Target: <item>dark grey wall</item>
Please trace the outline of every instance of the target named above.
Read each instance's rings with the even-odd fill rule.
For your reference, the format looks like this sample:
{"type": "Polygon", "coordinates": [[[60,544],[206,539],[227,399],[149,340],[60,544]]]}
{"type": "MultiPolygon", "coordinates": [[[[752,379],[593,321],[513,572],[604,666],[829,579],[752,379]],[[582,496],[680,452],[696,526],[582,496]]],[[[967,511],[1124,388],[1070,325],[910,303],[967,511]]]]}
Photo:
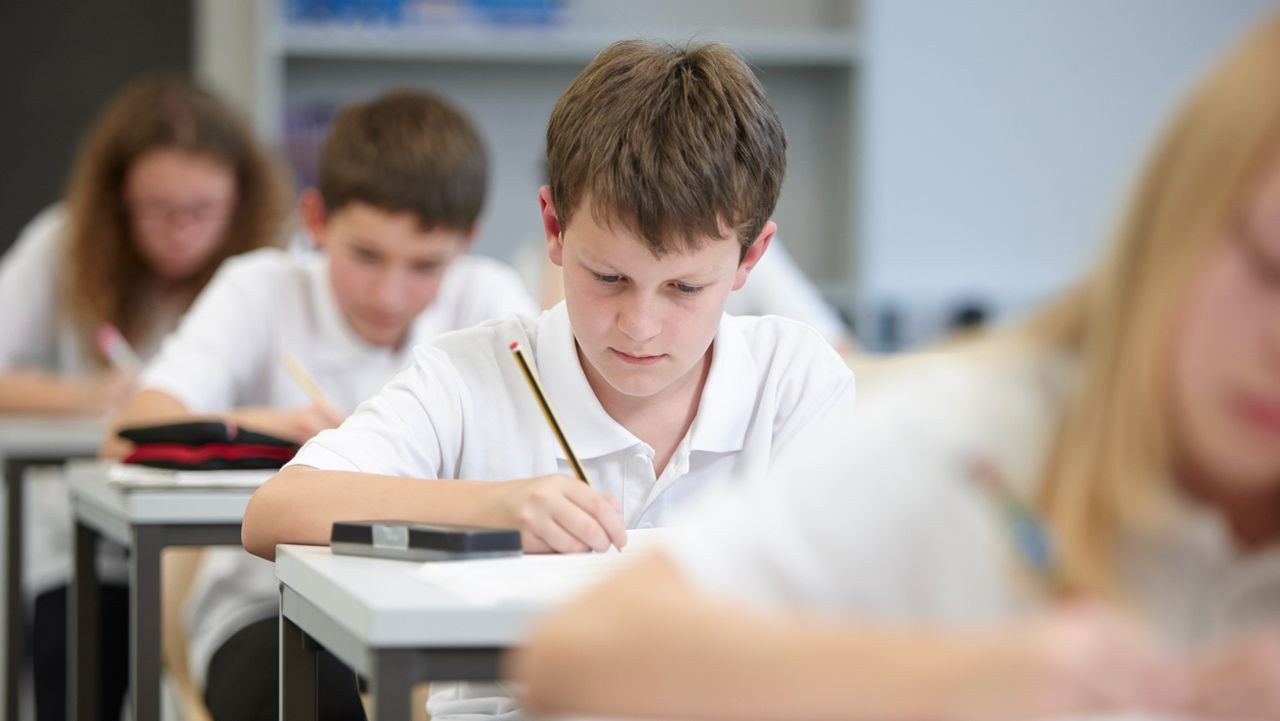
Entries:
{"type": "Polygon", "coordinates": [[[143,71],[166,69],[190,72],[192,65],[192,9],[190,0],[117,0],[82,2],[71,0],[5,0],[0,3],[0,253],[8,247],[24,224],[38,211],[61,196],[78,143],[102,104],[129,79],[143,71]]]}

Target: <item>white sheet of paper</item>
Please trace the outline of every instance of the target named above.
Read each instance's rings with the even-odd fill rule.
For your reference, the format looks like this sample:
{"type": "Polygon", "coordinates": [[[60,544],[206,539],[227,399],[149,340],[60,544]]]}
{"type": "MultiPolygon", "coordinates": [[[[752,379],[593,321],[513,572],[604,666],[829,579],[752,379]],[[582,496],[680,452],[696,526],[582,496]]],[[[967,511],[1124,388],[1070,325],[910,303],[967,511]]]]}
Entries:
{"type": "Polygon", "coordinates": [[[491,606],[512,603],[554,604],[581,593],[661,543],[665,529],[628,530],[628,542],[623,552],[612,549],[603,553],[563,554],[533,554],[507,558],[428,562],[413,570],[414,576],[446,590],[476,605],[491,606]]]}
{"type": "Polygon", "coordinates": [[[107,479],[110,484],[125,489],[170,488],[179,489],[232,488],[255,488],[261,485],[277,471],[270,470],[236,470],[180,471],[156,468],[133,464],[114,464],[107,469],[107,479]]]}

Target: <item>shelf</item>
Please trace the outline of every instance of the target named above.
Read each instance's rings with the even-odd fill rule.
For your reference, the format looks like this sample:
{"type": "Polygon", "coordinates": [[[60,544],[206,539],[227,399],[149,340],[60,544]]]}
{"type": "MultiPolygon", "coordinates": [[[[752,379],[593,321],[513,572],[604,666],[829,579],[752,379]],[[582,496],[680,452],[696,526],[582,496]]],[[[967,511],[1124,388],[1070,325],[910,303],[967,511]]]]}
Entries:
{"type": "MultiPolygon", "coordinates": [[[[504,63],[585,64],[609,43],[629,36],[624,30],[615,31],[562,28],[498,28],[478,26],[440,27],[356,27],[332,24],[289,24],[280,29],[275,52],[288,59],[351,59],[504,63]]],[[[861,50],[858,35],[847,30],[819,31],[722,31],[694,34],[694,38],[727,42],[751,62],[763,66],[826,67],[848,67],[856,63],[861,50]]],[[[689,35],[672,33],[659,36],[680,42],[689,35]]]]}

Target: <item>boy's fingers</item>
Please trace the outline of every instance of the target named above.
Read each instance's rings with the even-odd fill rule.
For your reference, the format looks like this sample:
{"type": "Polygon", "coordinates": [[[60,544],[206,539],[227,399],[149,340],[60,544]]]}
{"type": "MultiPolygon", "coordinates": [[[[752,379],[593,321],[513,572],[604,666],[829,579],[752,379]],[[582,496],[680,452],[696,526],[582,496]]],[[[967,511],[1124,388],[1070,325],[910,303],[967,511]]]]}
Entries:
{"type": "Polygon", "coordinates": [[[626,545],[626,530],[620,511],[615,505],[612,498],[596,492],[579,482],[575,487],[570,488],[567,495],[571,501],[592,518],[604,536],[602,548],[592,547],[600,551],[607,550],[610,544],[620,549],[626,545]]]}
{"type": "Polygon", "coordinates": [[[563,528],[591,550],[601,553],[610,547],[610,538],[598,519],[592,514],[574,503],[565,503],[553,519],[563,528]]]}
{"type": "Polygon", "coordinates": [[[553,517],[545,516],[537,524],[533,532],[547,545],[552,552],[559,553],[580,553],[589,550],[588,546],[562,525],[553,517]]]}

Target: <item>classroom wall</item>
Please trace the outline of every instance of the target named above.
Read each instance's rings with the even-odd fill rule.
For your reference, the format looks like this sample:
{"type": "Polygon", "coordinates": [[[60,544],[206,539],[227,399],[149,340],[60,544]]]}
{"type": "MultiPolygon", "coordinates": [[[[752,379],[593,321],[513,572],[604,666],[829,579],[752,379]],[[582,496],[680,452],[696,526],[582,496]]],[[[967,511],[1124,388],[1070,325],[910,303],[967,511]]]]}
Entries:
{"type": "Polygon", "coordinates": [[[0,2],[0,141],[0,253],[7,249],[23,226],[42,208],[61,197],[80,138],[101,105],[129,79],[141,72],[160,68],[189,72],[191,67],[192,20],[191,3],[178,0],[132,0],[128,2],[75,2],[71,0],[0,2]]]}
{"type": "Polygon", "coordinates": [[[990,301],[1005,317],[1018,314],[1065,285],[1088,267],[1109,231],[1134,172],[1163,120],[1196,75],[1254,19],[1276,5],[1269,0],[1076,0],[1060,2],[869,0],[864,7],[863,130],[859,312],[866,343],[878,344],[886,308],[899,313],[899,339],[907,343],[933,335],[953,304],[969,297],[990,301]]]}

